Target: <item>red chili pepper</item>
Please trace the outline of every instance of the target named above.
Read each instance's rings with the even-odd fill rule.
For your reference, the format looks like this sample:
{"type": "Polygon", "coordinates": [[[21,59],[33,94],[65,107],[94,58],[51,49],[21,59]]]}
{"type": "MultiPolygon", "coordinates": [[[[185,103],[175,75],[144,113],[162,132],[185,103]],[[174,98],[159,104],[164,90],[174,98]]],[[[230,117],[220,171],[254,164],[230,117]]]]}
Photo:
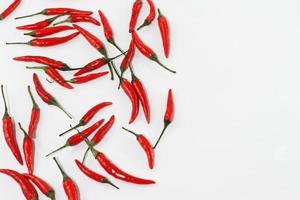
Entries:
{"type": "Polygon", "coordinates": [[[21,2],[21,0],[14,0],[13,3],[8,6],[0,15],[0,20],[2,20],[12,13],[19,5],[21,2]]]}
{"type": "Polygon", "coordinates": [[[133,32],[136,26],[137,21],[142,7],[143,2],[141,1],[143,0],[136,0],[133,5],[132,7],[132,11],[129,27],[129,33],[133,32]]]}
{"type": "Polygon", "coordinates": [[[14,179],[19,185],[21,188],[24,195],[27,200],[38,200],[38,194],[37,192],[31,183],[21,174],[13,170],[9,169],[0,169],[0,173],[2,173],[7,175],[14,179]]]}
{"type": "Polygon", "coordinates": [[[79,195],[79,191],[76,184],[65,172],[60,165],[55,157],[53,158],[59,169],[63,177],[63,184],[64,190],[68,198],[68,200],[78,200],[80,199],[79,195]]]}
{"type": "Polygon", "coordinates": [[[140,145],[143,149],[146,154],[148,160],[148,164],[150,169],[153,169],[154,165],[154,150],[151,144],[147,138],[143,135],[139,134],[137,134],[134,132],[123,127],[122,128],[128,132],[134,134],[132,135],[136,136],[136,138],[140,145]]]}
{"type": "Polygon", "coordinates": [[[40,81],[36,73],[33,74],[33,79],[36,90],[38,94],[43,101],[49,105],[52,105],[57,107],[63,111],[68,117],[72,119],[72,118],[63,108],[56,99],[55,97],[54,97],[49,93],[45,90],[40,81]]]}
{"type": "Polygon", "coordinates": [[[28,171],[29,174],[33,174],[34,168],[34,159],[35,145],[33,139],[30,137],[29,136],[23,128],[20,123],[18,123],[20,130],[24,133],[23,146],[23,150],[25,161],[28,171]]]}
{"type": "Polygon", "coordinates": [[[164,50],[164,52],[167,59],[169,57],[170,45],[170,32],[168,22],[165,16],[161,13],[160,9],[158,9],[159,16],[158,17],[158,23],[162,39],[164,50]]]}
{"type": "Polygon", "coordinates": [[[100,26],[99,20],[98,22],[95,18],[94,18],[88,15],[70,15],[68,18],[60,22],[55,23],[54,26],[59,25],[57,24],[67,23],[71,23],[84,22],[88,22],[94,24],[98,26],[100,26]]]}
{"type": "Polygon", "coordinates": [[[73,89],[73,86],[66,82],[65,80],[59,72],[55,69],[51,67],[47,66],[33,67],[28,67],[28,66],[25,68],[30,69],[38,69],[45,70],[43,71],[56,82],[60,85],[68,89],[73,89]]]}
{"type": "Polygon", "coordinates": [[[147,0],[148,4],[150,8],[150,9],[149,13],[147,17],[144,21],[143,24],[136,30],[140,30],[140,29],[151,24],[155,18],[156,13],[155,8],[154,2],[151,0],[147,0]]]}
{"type": "Polygon", "coordinates": [[[20,42],[6,43],[7,45],[20,44],[28,45],[33,46],[42,47],[46,47],[53,46],[65,43],[71,40],[80,34],[77,32],[76,32],[69,35],[62,37],[43,38],[41,38],[33,39],[27,42],[20,42]]]}
{"type": "Polygon", "coordinates": [[[5,109],[4,115],[2,119],[3,125],[3,129],[4,137],[8,146],[12,152],[18,162],[22,165],[23,165],[23,162],[21,154],[16,140],[15,129],[14,125],[13,120],[9,114],[8,111],[6,100],[4,94],[3,85],[1,85],[1,90],[4,103],[5,109]]]}
{"type": "Polygon", "coordinates": [[[48,27],[42,29],[31,31],[33,32],[24,33],[24,35],[26,35],[34,37],[42,37],[51,35],[57,33],[69,30],[74,30],[74,28],[70,26],[64,25],[60,25],[62,26],[48,27]]]}
{"type": "Polygon", "coordinates": [[[33,106],[32,109],[31,113],[31,117],[28,129],[28,134],[30,138],[35,138],[36,136],[36,132],[37,128],[40,118],[40,109],[33,96],[29,85],[28,88],[28,92],[32,101],[33,106]]]}
{"type": "Polygon", "coordinates": [[[58,18],[62,16],[63,15],[57,15],[57,16],[41,21],[31,24],[20,26],[16,27],[16,29],[23,30],[36,30],[44,28],[48,26],[54,22],[52,21],[54,21],[58,18]]]}
{"type": "Polygon", "coordinates": [[[83,141],[83,138],[79,135],[84,135],[82,136],[87,137],[89,136],[98,128],[103,124],[104,120],[102,119],[98,121],[91,126],[84,130],[78,133],[73,135],[74,136],[69,137],[64,145],[48,154],[45,156],[47,157],[67,147],[70,147],[75,146],[83,141]]]}
{"type": "Polygon", "coordinates": [[[112,102],[102,102],[98,104],[89,109],[81,118],[78,124],[71,128],[66,131],[65,131],[58,136],[62,136],[70,131],[82,126],[86,125],[99,111],[108,106],[112,105],[112,102]]]}
{"type": "Polygon", "coordinates": [[[90,15],[94,13],[92,11],[88,11],[80,10],[69,8],[47,8],[39,12],[32,14],[15,18],[16,19],[18,19],[30,17],[38,15],[55,15],[66,14],[66,13],[70,15],[90,15]]]}
{"type": "Polygon", "coordinates": [[[121,73],[121,77],[123,77],[123,73],[127,70],[132,61],[135,54],[135,45],[133,40],[131,40],[131,41],[128,52],[127,53],[124,57],[121,63],[120,68],[121,73]]]}
{"type": "Polygon", "coordinates": [[[132,37],[134,41],[136,46],[143,55],[153,61],[157,63],[162,67],[167,70],[173,73],[176,73],[176,71],[170,69],[165,66],[159,61],[157,56],[156,53],[141,40],[135,31],[132,32],[132,37]]]}
{"type": "Polygon", "coordinates": [[[41,192],[52,200],[55,200],[55,192],[53,188],[46,182],[40,178],[34,175],[30,174],[22,174],[25,178],[32,182],[35,186],[37,186],[41,192]]]}
{"type": "Polygon", "coordinates": [[[174,104],[172,90],[171,88],[168,92],[168,97],[167,101],[166,110],[164,118],[164,127],[161,134],[160,134],[159,138],[153,148],[155,149],[156,148],[164,133],[166,129],[173,120],[174,116],[174,104]]]}
{"type": "Polygon", "coordinates": [[[90,169],[79,161],[77,160],[75,160],[75,162],[82,173],[83,173],[88,177],[96,181],[101,183],[105,183],[110,185],[116,188],[116,189],[120,189],[115,185],[110,181],[110,180],[103,176],[97,173],[90,169]]]}
{"type": "Polygon", "coordinates": [[[107,71],[103,72],[98,72],[100,73],[87,74],[89,75],[75,77],[67,81],[68,82],[75,84],[80,84],[88,82],[104,76],[110,73],[107,71]]]}

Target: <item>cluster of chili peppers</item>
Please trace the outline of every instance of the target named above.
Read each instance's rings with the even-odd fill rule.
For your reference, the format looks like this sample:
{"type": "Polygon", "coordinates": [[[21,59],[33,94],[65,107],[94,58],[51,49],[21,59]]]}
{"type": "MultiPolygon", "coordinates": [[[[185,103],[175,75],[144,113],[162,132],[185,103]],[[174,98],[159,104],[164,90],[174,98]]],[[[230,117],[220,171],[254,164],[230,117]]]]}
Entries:
{"type": "MultiPolygon", "coordinates": [[[[27,69],[42,70],[54,82],[65,89],[72,89],[78,84],[86,83],[101,78],[110,73],[112,81],[117,75],[120,87],[131,103],[131,112],[128,124],[133,124],[138,117],[140,109],[142,110],[147,124],[151,124],[151,109],[147,91],[142,82],[135,73],[132,64],[137,50],[144,56],[155,62],[163,68],[172,73],[177,72],[163,65],[158,56],[140,37],[140,31],[153,24],[158,10],[157,26],[160,32],[164,54],[168,59],[170,50],[170,32],[167,19],[151,0],[146,0],[149,8],[149,13],[142,23],[136,28],[139,21],[139,17],[143,7],[143,0],[135,0],[132,6],[129,23],[130,43],[125,51],[117,44],[109,21],[103,11],[98,10],[98,19],[92,16],[92,11],[81,10],[70,8],[46,8],[36,13],[14,18],[21,19],[38,15],[51,16],[51,17],[41,21],[16,27],[19,31],[25,30],[24,36],[34,37],[27,42],[14,42],[5,44],[23,44],[38,47],[47,47],[64,44],[80,35],[95,49],[100,53],[99,58],[89,62],[81,67],[71,67],[66,62],[40,55],[24,55],[12,58],[16,61],[39,64],[36,66],[26,66],[27,69]],[[98,26],[102,25],[104,36],[109,44],[121,53],[113,57],[109,56],[104,42],[95,34],[84,28],[76,23],[87,23],[98,26]],[[52,35],[67,31],[74,32],[60,37],[52,37],[52,35]],[[118,57],[123,57],[119,69],[114,62],[118,57]],[[66,78],[62,73],[72,72],[76,71],[71,78],[66,78]],[[93,72],[105,66],[108,65],[108,71],[93,72]],[[130,72],[130,81],[125,76],[126,70],[130,72]],[[56,22],[60,17],[67,17],[63,20],[56,22]],[[71,25],[60,25],[64,23],[71,23],[71,25]]],[[[89,168],[85,163],[85,158],[90,151],[95,159],[108,174],[117,179],[136,184],[155,184],[155,181],[138,177],[126,172],[117,166],[104,152],[96,150],[95,146],[101,142],[114,125],[116,117],[112,115],[109,119],[98,119],[90,125],[91,121],[105,108],[111,106],[113,102],[105,101],[95,105],[85,112],[78,123],[58,135],[62,136],[74,130],[78,131],[70,136],[62,146],[48,154],[47,157],[67,147],[74,147],[85,141],[87,148],[84,154],[82,162],[75,158],[75,166],[86,176],[92,180],[110,185],[117,189],[120,189],[105,176],[89,168]],[[82,130],[77,129],[89,125],[82,130]]],[[[46,181],[34,174],[35,146],[35,140],[40,118],[40,109],[29,86],[28,91],[32,104],[32,109],[27,132],[19,122],[20,131],[24,133],[23,146],[23,154],[28,173],[22,173],[9,169],[0,169],[0,173],[6,174],[15,180],[20,186],[26,199],[37,200],[38,194],[35,187],[39,189],[42,193],[51,199],[55,199],[55,191],[46,181]]],[[[171,88],[168,93],[163,129],[154,146],[145,135],[137,133],[124,127],[121,128],[134,135],[147,158],[148,167],[153,170],[155,161],[155,150],[167,128],[173,122],[174,112],[174,102],[171,88]]],[[[13,155],[19,163],[23,166],[23,158],[16,140],[15,126],[12,118],[8,112],[7,99],[5,97],[3,85],[0,86],[4,103],[3,130],[5,140],[13,155]]],[[[71,115],[64,109],[56,98],[45,88],[45,84],[41,82],[40,75],[33,73],[33,82],[37,94],[43,102],[58,108],[72,119],[71,115]]],[[[75,200],[80,199],[79,189],[76,183],[64,170],[55,157],[53,158],[63,177],[63,187],[68,200],[75,200]]],[[[0,14],[0,20],[5,18],[16,9],[21,1],[15,0],[7,9],[0,14]]]]}

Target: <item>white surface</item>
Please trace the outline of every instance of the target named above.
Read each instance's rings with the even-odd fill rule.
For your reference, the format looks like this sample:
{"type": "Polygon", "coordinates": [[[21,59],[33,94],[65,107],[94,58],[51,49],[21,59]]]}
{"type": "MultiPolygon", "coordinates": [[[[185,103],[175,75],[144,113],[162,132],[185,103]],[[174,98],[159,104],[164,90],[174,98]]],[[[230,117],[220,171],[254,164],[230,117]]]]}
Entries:
{"type": "MultiPolygon", "coordinates": [[[[91,106],[100,101],[110,100],[115,103],[112,109],[106,109],[100,116],[109,117],[113,112],[117,117],[117,123],[98,148],[102,150],[123,169],[136,175],[156,180],[158,184],[151,186],[137,186],[109,178],[121,188],[120,192],[88,179],[77,170],[73,160],[82,157],[85,145],[65,150],[56,155],[70,175],[79,185],[82,200],[92,200],[102,198],[135,200],[140,199],[183,199],[190,195],[189,199],[228,199],[232,200],[299,199],[300,176],[299,143],[300,98],[299,59],[300,48],[299,1],[291,0],[264,0],[244,1],[232,0],[176,1],[155,1],[170,20],[172,31],[172,42],[171,59],[162,61],[177,69],[178,73],[175,77],[137,54],[134,64],[137,73],[148,90],[152,108],[152,126],[146,125],[141,112],[140,117],[133,126],[126,125],[129,116],[130,106],[126,96],[116,90],[116,83],[110,82],[108,77],[98,81],[77,87],[74,91],[67,91],[53,84],[44,83],[47,87],[76,118],[71,122],[59,110],[50,107],[37,100],[42,109],[42,116],[38,132],[36,162],[36,173],[54,185],[57,193],[57,199],[66,199],[61,184],[62,179],[53,161],[43,155],[65,143],[65,138],[57,138],[58,133],[68,127],[69,123],[75,124],[81,115],[91,106]],[[155,141],[162,126],[162,120],[167,89],[171,86],[174,90],[176,109],[175,121],[169,128],[156,153],[156,167],[152,172],[147,169],[145,157],[133,137],[120,130],[121,125],[145,132],[151,141],[155,141]]],[[[84,39],[79,37],[65,45],[45,49],[23,46],[4,46],[5,41],[21,41],[29,39],[13,28],[17,25],[33,22],[44,17],[15,21],[13,17],[35,12],[46,7],[67,6],[77,8],[95,10],[100,7],[108,17],[115,31],[116,40],[123,48],[127,47],[130,37],[127,31],[132,1],[119,1],[65,0],[58,1],[48,0],[39,1],[29,0],[23,2],[19,9],[8,19],[0,23],[1,32],[0,45],[2,50],[0,56],[1,70],[0,77],[1,83],[7,85],[11,113],[16,121],[20,121],[27,127],[31,107],[31,103],[26,91],[26,84],[32,84],[31,77],[32,72],[24,69],[25,64],[12,61],[11,57],[27,54],[41,54],[62,60],[75,67],[83,65],[98,56],[97,52],[88,46],[84,39]]],[[[9,188],[1,191],[1,197],[8,199],[23,199],[21,192],[13,181],[1,175],[0,188],[9,188]]],[[[141,36],[163,58],[158,29],[156,24],[142,31],[141,36]]],[[[0,145],[0,166],[25,171],[25,167],[19,167],[10,153],[2,137],[0,145]]],[[[105,174],[90,155],[87,164],[105,174]]],[[[103,35],[99,28],[89,25],[84,25],[99,36],[103,39],[103,35]]],[[[148,12],[146,5],[139,23],[140,24],[148,12]]],[[[107,44],[111,56],[118,53],[107,44]]],[[[20,145],[22,139],[22,135],[18,130],[17,134],[20,145]]],[[[1,3],[1,10],[6,6],[1,3]]],[[[47,199],[41,195],[39,199],[47,199]]]]}

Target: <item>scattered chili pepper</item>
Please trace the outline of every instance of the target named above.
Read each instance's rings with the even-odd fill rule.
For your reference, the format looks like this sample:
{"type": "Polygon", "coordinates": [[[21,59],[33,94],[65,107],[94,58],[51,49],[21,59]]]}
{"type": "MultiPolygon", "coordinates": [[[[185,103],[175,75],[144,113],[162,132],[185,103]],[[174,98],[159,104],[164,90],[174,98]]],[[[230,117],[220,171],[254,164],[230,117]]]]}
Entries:
{"type": "Polygon", "coordinates": [[[56,19],[62,16],[63,15],[57,15],[57,16],[37,22],[32,24],[24,25],[16,27],[16,29],[23,30],[36,30],[44,28],[48,26],[53,23],[56,19]]]}
{"type": "Polygon", "coordinates": [[[150,169],[153,169],[154,165],[154,150],[151,144],[147,138],[143,135],[139,134],[137,134],[134,132],[130,130],[123,127],[122,128],[128,132],[134,134],[132,135],[136,136],[136,138],[140,145],[143,149],[146,154],[148,160],[148,164],[150,169]]]}
{"type": "Polygon", "coordinates": [[[153,148],[155,149],[156,148],[164,133],[166,129],[170,124],[173,120],[174,116],[174,104],[172,90],[171,88],[168,92],[168,97],[167,101],[166,110],[164,117],[164,127],[159,137],[159,138],[155,144],[153,148]]]}
{"type": "Polygon", "coordinates": [[[35,145],[33,140],[27,133],[23,128],[20,123],[18,123],[20,130],[24,133],[23,146],[23,150],[25,161],[29,174],[33,174],[34,168],[34,159],[35,145]]]}
{"type": "Polygon", "coordinates": [[[129,27],[129,33],[133,32],[136,26],[137,21],[142,7],[143,2],[141,1],[143,0],[136,0],[133,5],[132,7],[132,11],[129,27]]]}
{"type": "Polygon", "coordinates": [[[68,200],[78,200],[80,199],[79,195],[79,191],[76,184],[66,173],[62,168],[55,157],[53,158],[59,169],[63,177],[63,184],[64,190],[68,198],[68,200]]]}
{"type": "Polygon", "coordinates": [[[5,108],[5,111],[2,119],[3,125],[3,129],[4,137],[8,146],[12,152],[18,162],[22,165],[23,165],[23,162],[21,154],[16,140],[15,129],[14,125],[13,120],[9,114],[8,112],[7,103],[4,94],[3,85],[1,85],[1,90],[5,108]]]}
{"type": "Polygon", "coordinates": [[[83,76],[78,76],[73,78],[69,80],[66,81],[74,84],[80,84],[84,83],[97,79],[106,75],[110,73],[107,71],[104,72],[94,73],[83,76]]]}
{"type": "Polygon", "coordinates": [[[38,194],[37,192],[31,183],[21,174],[16,171],[9,169],[0,169],[0,173],[2,173],[7,175],[14,179],[19,185],[21,188],[24,195],[27,200],[38,200],[38,194]]]}
{"type": "Polygon", "coordinates": [[[158,9],[159,16],[158,17],[158,23],[160,31],[163,44],[164,49],[164,53],[167,59],[169,57],[170,47],[170,31],[168,22],[165,16],[161,13],[160,9],[158,9]]]}
{"type": "Polygon", "coordinates": [[[14,0],[13,3],[8,6],[0,15],[0,20],[2,20],[12,13],[19,5],[21,2],[21,0],[14,0]]]}
{"type": "Polygon", "coordinates": [[[33,46],[42,47],[46,47],[53,46],[65,43],[71,40],[80,34],[77,32],[76,32],[69,35],[62,37],[43,38],[41,38],[33,39],[27,42],[19,42],[5,43],[8,45],[21,44],[33,46]]]}
{"type": "Polygon", "coordinates": [[[155,18],[156,13],[155,8],[154,2],[151,0],[147,0],[148,6],[149,4],[150,9],[149,13],[147,17],[144,21],[143,24],[136,30],[140,30],[140,29],[151,24],[155,18]]]}
{"type": "Polygon", "coordinates": [[[49,105],[52,105],[57,107],[63,111],[71,120],[72,118],[63,108],[56,99],[55,97],[54,97],[49,93],[45,90],[40,81],[36,73],[34,73],[33,76],[33,81],[37,92],[40,97],[43,101],[49,105]]]}
{"type": "Polygon", "coordinates": [[[40,118],[40,109],[33,96],[29,85],[28,88],[28,92],[32,101],[33,106],[32,109],[31,113],[31,117],[28,129],[28,134],[30,138],[35,138],[36,136],[36,132],[37,128],[40,118]]]}
{"type": "Polygon", "coordinates": [[[42,37],[51,35],[57,33],[69,30],[74,30],[74,28],[70,26],[64,25],[60,25],[62,26],[48,27],[42,29],[36,30],[26,33],[23,34],[26,35],[34,37],[42,37]]]}
{"type": "Polygon", "coordinates": [[[176,73],[176,71],[172,70],[165,66],[159,61],[157,56],[155,52],[142,41],[139,37],[135,31],[132,32],[132,37],[135,43],[135,45],[138,49],[144,56],[157,63],[162,67],[167,70],[173,73],[176,73]]]}
{"type": "Polygon", "coordinates": [[[46,182],[39,177],[36,176],[32,174],[21,174],[24,176],[36,186],[38,187],[41,192],[52,200],[55,200],[55,192],[53,188],[46,182]]]}
{"type": "Polygon", "coordinates": [[[131,40],[128,52],[127,52],[122,61],[120,66],[121,76],[122,78],[124,73],[128,68],[129,66],[132,61],[135,54],[135,45],[133,40],[131,40]]]}
{"type": "Polygon", "coordinates": [[[68,89],[73,89],[73,86],[66,82],[65,80],[59,72],[55,69],[51,67],[47,66],[31,67],[27,67],[29,66],[25,67],[28,69],[40,69],[42,70],[50,77],[56,82],[60,85],[68,89]]]}
{"type": "Polygon", "coordinates": [[[119,189],[119,187],[118,187],[111,182],[110,180],[103,176],[97,173],[90,169],[79,161],[77,160],[75,160],[76,165],[77,165],[81,172],[85,174],[88,177],[96,181],[101,183],[105,183],[110,185],[117,189],[119,189]]]}
{"type": "Polygon", "coordinates": [[[86,125],[99,111],[108,106],[112,105],[112,102],[101,102],[89,109],[81,118],[78,124],[71,128],[65,131],[58,136],[62,136],[70,131],[82,126],[86,125]]]}
{"type": "Polygon", "coordinates": [[[70,15],[68,18],[62,21],[55,23],[54,26],[59,25],[57,24],[67,23],[71,23],[84,22],[88,22],[98,26],[100,26],[99,20],[98,22],[95,18],[94,18],[88,15],[70,15]]]}
{"type": "Polygon", "coordinates": [[[66,143],[64,145],[48,154],[45,156],[47,157],[67,147],[70,147],[75,146],[83,141],[82,137],[79,135],[81,134],[85,137],[86,137],[90,136],[93,132],[103,124],[104,120],[102,119],[98,121],[91,126],[87,128],[79,133],[75,134],[67,139],[66,143]]]}
{"type": "Polygon", "coordinates": [[[58,15],[68,13],[66,14],[73,15],[90,15],[94,13],[92,11],[88,11],[80,10],[69,8],[47,8],[39,12],[32,14],[15,18],[16,19],[18,19],[30,17],[38,15],[58,15]]]}

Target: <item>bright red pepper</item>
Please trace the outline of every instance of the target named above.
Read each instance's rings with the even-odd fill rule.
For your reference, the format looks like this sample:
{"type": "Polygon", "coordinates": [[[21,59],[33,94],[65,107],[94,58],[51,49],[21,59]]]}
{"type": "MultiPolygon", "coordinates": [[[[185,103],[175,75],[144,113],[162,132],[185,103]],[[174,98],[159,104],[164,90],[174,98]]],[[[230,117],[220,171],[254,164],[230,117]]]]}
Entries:
{"type": "Polygon", "coordinates": [[[40,81],[36,73],[34,73],[33,76],[33,80],[35,87],[36,90],[38,94],[43,101],[49,105],[52,105],[57,107],[63,111],[68,117],[72,119],[72,118],[63,108],[56,99],[55,97],[54,97],[49,93],[45,90],[40,81]]]}
{"type": "Polygon", "coordinates": [[[62,21],[55,23],[54,26],[59,25],[57,24],[68,23],[73,23],[84,22],[88,22],[98,26],[100,26],[99,20],[98,22],[95,18],[94,18],[88,15],[70,15],[68,18],[62,21]]]}
{"type": "Polygon", "coordinates": [[[13,3],[8,6],[0,15],[0,20],[2,20],[12,13],[19,5],[21,2],[21,0],[14,0],[13,3]]]}
{"type": "Polygon", "coordinates": [[[28,129],[28,134],[30,138],[35,138],[36,136],[36,132],[37,128],[40,118],[40,109],[33,96],[29,85],[28,87],[28,92],[32,101],[33,106],[32,108],[30,121],[28,129]]]}
{"type": "Polygon", "coordinates": [[[104,76],[110,73],[107,71],[104,72],[94,73],[83,76],[78,76],[73,78],[68,81],[69,82],[75,84],[79,84],[86,83],[99,78],[104,76]]]}
{"type": "Polygon", "coordinates": [[[160,31],[163,44],[164,50],[164,52],[167,59],[169,57],[170,47],[170,34],[169,25],[167,20],[165,16],[161,13],[160,9],[158,9],[159,16],[158,17],[158,23],[160,31]]]}
{"type": "Polygon", "coordinates": [[[133,32],[136,26],[137,22],[142,6],[143,3],[142,0],[136,0],[133,5],[132,7],[132,11],[131,16],[129,27],[129,33],[133,32]]]}
{"type": "Polygon", "coordinates": [[[36,187],[38,187],[41,192],[52,200],[55,200],[55,192],[53,188],[46,182],[40,178],[34,175],[30,174],[21,174],[27,179],[33,183],[36,187]]]}
{"type": "Polygon", "coordinates": [[[18,162],[22,165],[23,165],[23,162],[21,154],[16,140],[15,129],[14,125],[13,120],[9,114],[8,111],[6,100],[4,94],[3,85],[1,85],[1,90],[4,103],[5,109],[4,115],[2,119],[3,124],[3,129],[4,137],[8,146],[18,162]]]}
{"type": "Polygon", "coordinates": [[[122,77],[123,77],[123,73],[127,70],[131,63],[135,54],[135,45],[133,40],[131,40],[128,52],[127,52],[122,61],[120,66],[121,76],[122,77]]]}
{"type": "Polygon", "coordinates": [[[156,13],[155,8],[154,2],[151,0],[147,0],[148,4],[150,8],[150,9],[149,13],[147,17],[144,21],[143,24],[136,30],[140,30],[140,29],[151,24],[155,18],[156,13]]]}
{"type": "Polygon", "coordinates": [[[23,34],[26,35],[34,37],[42,37],[51,35],[57,33],[69,30],[74,30],[74,28],[70,26],[64,25],[60,25],[62,26],[48,27],[42,29],[36,30],[26,33],[23,34]]]}
{"type": "Polygon", "coordinates": [[[36,30],[44,28],[48,26],[53,23],[56,19],[62,16],[63,15],[57,15],[57,16],[41,21],[31,24],[19,26],[15,28],[17,29],[22,30],[36,30]]]}

